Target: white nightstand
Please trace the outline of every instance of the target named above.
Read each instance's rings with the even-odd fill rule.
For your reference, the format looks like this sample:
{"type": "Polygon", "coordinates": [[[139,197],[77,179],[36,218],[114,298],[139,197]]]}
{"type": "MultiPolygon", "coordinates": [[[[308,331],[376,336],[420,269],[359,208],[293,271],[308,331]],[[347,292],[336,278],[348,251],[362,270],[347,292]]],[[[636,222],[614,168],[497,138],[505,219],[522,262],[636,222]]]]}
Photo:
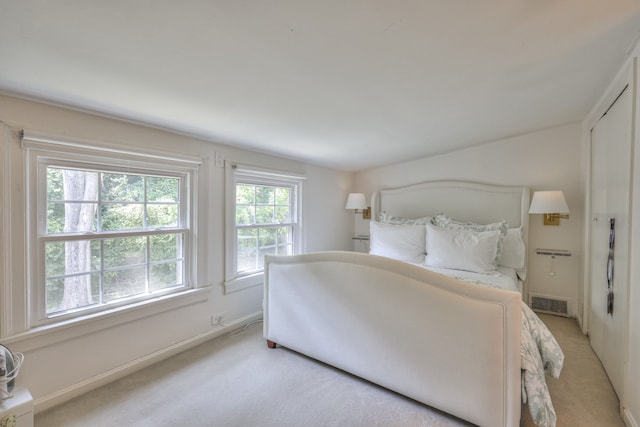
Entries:
{"type": "Polygon", "coordinates": [[[34,427],[33,406],[33,400],[31,395],[27,389],[17,388],[13,392],[13,397],[4,400],[0,400],[0,427],[34,427]]]}
{"type": "Polygon", "coordinates": [[[354,243],[354,251],[356,252],[369,253],[370,246],[369,245],[369,236],[353,236],[352,239],[354,243]]]}

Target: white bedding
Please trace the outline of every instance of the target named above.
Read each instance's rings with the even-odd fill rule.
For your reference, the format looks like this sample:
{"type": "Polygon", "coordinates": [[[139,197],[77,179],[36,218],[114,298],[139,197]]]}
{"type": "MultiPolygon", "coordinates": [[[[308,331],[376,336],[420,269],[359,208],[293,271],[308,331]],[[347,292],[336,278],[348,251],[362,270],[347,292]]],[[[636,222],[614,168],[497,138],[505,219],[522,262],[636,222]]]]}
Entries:
{"type": "Polygon", "coordinates": [[[511,268],[499,266],[496,269],[495,273],[486,274],[468,271],[429,267],[422,266],[422,267],[441,274],[463,280],[486,285],[503,289],[521,292],[521,287],[515,270],[511,268]]]}
{"type": "MultiPolygon", "coordinates": [[[[563,352],[555,339],[546,326],[526,304],[522,301],[522,329],[521,352],[522,386],[522,403],[527,403],[533,420],[540,427],[555,427],[557,419],[545,379],[545,372],[557,379],[562,369],[564,358],[563,352]]],[[[495,273],[485,274],[459,270],[436,268],[421,266],[424,268],[451,277],[484,286],[519,291],[517,275],[514,269],[502,267],[497,267],[495,273]]]]}

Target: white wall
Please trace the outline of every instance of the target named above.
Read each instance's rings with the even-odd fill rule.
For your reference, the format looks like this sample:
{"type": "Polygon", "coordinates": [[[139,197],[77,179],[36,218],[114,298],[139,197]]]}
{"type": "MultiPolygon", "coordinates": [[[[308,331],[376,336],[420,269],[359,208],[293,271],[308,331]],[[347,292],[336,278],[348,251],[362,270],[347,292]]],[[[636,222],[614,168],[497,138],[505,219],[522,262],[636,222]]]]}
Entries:
{"type": "MultiPolygon", "coordinates": [[[[482,144],[471,148],[361,172],[356,174],[354,189],[370,194],[380,188],[394,187],[431,180],[467,180],[500,185],[518,185],[529,186],[532,192],[538,190],[564,190],[571,213],[569,220],[561,220],[561,226],[543,226],[541,215],[530,216],[528,279],[527,286],[530,293],[567,299],[571,316],[581,313],[581,299],[579,295],[582,280],[581,276],[584,191],[584,172],[581,167],[582,161],[581,126],[578,122],[571,124],[498,141],[482,144]],[[550,257],[535,255],[535,248],[568,249],[573,255],[568,258],[557,258],[555,262],[555,276],[550,275],[550,257]]],[[[367,222],[359,220],[355,232],[367,234],[367,222]]]]}
{"type": "Polygon", "coordinates": [[[224,169],[215,167],[213,160],[217,151],[225,158],[244,163],[306,174],[303,204],[304,220],[304,239],[307,250],[350,250],[354,215],[344,210],[344,201],[353,184],[353,174],[316,167],[294,161],[234,148],[121,121],[0,95],[0,121],[5,131],[0,132],[0,202],[0,292],[2,308],[9,297],[12,313],[0,315],[2,341],[13,350],[25,352],[26,361],[17,381],[29,388],[35,399],[37,412],[96,386],[186,348],[223,333],[227,329],[211,325],[211,314],[225,312],[225,322],[231,326],[261,316],[262,287],[256,287],[224,295],[222,283],[224,279],[224,169]],[[152,309],[146,308],[69,325],[63,328],[47,328],[37,331],[25,329],[24,325],[25,265],[25,237],[24,223],[25,211],[22,167],[24,154],[16,131],[23,128],[37,133],[90,141],[98,141],[167,152],[190,153],[208,158],[208,178],[200,183],[199,264],[199,286],[206,286],[201,294],[174,302],[155,304],[152,309]]]}

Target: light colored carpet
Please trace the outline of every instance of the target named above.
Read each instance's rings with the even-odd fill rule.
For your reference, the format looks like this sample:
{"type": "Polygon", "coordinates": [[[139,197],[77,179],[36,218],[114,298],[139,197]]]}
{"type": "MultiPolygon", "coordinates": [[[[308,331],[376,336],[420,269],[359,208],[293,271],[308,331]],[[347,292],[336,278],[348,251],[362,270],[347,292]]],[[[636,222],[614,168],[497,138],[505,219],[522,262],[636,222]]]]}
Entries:
{"type": "MultiPolygon", "coordinates": [[[[624,422],[619,414],[619,401],[600,361],[590,347],[588,337],[582,334],[577,324],[574,320],[551,315],[538,314],[553,333],[562,348],[565,355],[564,367],[559,379],[553,379],[547,375],[547,384],[549,388],[558,419],[558,427],[568,426],[603,427],[625,427],[624,422]]],[[[522,425],[527,426],[534,426],[527,411],[523,410],[522,425]]]]}
{"type": "MultiPolygon", "coordinates": [[[[54,408],[36,415],[35,427],[190,426],[464,426],[470,425],[438,411],[285,349],[269,350],[261,336],[263,327],[259,323],[238,334],[223,337],[171,358],[54,408]]],[[[590,350],[586,339],[572,320],[551,316],[540,316],[548,323],[564,350],[567,360],[560,380],[548,380],[559,420],[558,426],[625,426],[617,413],[618,401],[597,359],[590,350]]],[[[532,426],[525,407],[522,426],[532,426]]]]}

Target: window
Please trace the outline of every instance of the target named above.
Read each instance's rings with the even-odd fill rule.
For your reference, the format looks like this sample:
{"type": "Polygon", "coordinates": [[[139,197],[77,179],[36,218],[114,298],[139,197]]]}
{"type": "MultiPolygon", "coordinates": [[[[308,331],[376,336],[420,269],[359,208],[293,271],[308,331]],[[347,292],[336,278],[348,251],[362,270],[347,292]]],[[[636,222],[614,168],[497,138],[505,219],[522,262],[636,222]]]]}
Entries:
{"type": "Polygon", "coordinates": [[[290,187],[273,185],[269,186],[238,182],[236,186],[236,236],[237,258],[236,272],[240,275],[262,270],[264,254],[276,254],[289,255],[293,254],[293,235],[294,223],[292,218],[293,208],[291,201],[295,194],[294,188],[290,187]]]}
{"type": "Polygon", "coordinates": [[[227,274],[227,291],[239,282],[244,282],[248,286],[262,283],[261,274],[264,267],[264,256],[268,254],[279,255],[290,255],[301,252],[301,225],[299,209],[302,177],[244,167],[232,167],[232,178],[233,186],[230,190],[232,211],[229,217],[233,218],[232,224],[228,224],[228,240],[231,255],[227,263],[227,267],[231,274],[227,274]],[[255,275],[261,275],[257,280],[255,275]]]}
{"type": "Polygon", "coordinates": [[[32,326],[105,310],[189,289],[193,286],[194,263],[192,259],[193,223],[190,204],[193,169],[177,166],[178,162],[167,164],[125,161],[118,158],[100,158],[78,155],[60,156],[34,151],[30,159],[36,173],[30,175],[32,196],[38,211],[32,220],[34,233],[30,245],[35,257],[30,262],[37,273],[29,279],[33,292],[32,326]]]}

